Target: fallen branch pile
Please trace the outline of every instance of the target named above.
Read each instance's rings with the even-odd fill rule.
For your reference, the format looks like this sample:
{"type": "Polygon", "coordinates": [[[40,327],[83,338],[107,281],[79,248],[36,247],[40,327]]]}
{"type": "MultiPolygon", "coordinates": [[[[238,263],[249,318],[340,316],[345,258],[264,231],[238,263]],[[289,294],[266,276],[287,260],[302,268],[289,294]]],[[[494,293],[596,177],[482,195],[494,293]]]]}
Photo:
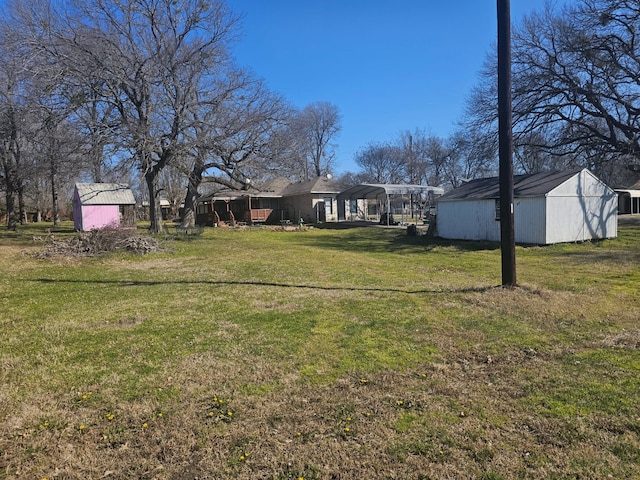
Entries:
{"type": "Polygon", "coordinates": [[[160,250],[160,243],[155,239],[149,236],[139,234],[132,230],[108,228],[103,228],[80,233],[74,237],[61,240],[56,239],[54,234],[50,234],[46,240],[47,244],[45,248],[36,254],[36,258],[47,258],[63,256],[72,257],[82,257],[95,256],[116,251],[125,251],[140,254],[146,254],[160,250]]]}

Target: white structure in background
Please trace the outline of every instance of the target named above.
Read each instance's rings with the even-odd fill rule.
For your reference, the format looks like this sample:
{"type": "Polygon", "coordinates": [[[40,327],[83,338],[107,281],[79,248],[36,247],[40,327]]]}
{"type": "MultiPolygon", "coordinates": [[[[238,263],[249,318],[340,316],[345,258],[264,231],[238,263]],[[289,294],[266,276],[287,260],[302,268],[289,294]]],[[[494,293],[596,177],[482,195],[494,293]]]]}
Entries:
{"type": "MultiPolygon", "coordinates": [[[[514,176],[514,225],[516,243],[541,245],[617,237],[617,194],[588,170],[561,171],[514,176]]],[[[470,181],[440,197],[437,203],[437,235],[443,238],[454,239],[500,241],[499,181],[497,177],[470,181]]]]}

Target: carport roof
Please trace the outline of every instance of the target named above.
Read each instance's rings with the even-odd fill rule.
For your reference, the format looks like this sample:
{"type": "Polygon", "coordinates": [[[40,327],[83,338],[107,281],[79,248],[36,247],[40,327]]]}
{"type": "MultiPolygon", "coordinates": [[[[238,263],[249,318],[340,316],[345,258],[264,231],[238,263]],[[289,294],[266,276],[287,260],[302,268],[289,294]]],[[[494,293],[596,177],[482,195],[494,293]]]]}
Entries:
{"type": "Polygon", "coordinates": [[[360,184],[349,188],[338,195],[338,199],[376,199],[382,196],[389,195],[418,194],[444,194],[444,189],[437,187],[425,185],[399,184],[360,184]]]}
{"type": "Polygon", "coordinates": [[[632,198],[640,198],[640,189],[636,190],[632,189],[615,189],[614,191],[618,193],[623,193],[627,194],[632,198]]]}

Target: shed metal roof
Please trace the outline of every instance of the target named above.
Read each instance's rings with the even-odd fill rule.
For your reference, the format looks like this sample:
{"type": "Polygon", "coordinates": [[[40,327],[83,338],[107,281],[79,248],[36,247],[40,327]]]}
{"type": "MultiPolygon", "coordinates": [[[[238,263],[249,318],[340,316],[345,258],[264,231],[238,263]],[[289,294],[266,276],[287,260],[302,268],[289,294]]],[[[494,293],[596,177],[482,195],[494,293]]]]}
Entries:
{"type": "MultiPolygon", "coordinates": [[[[535,173],[537,174],[519,175],[514,176],[514,197],[533,197],[545,195],[560,185],[580,172],[582,169],[573,169],[575,170],[535,173]]],[[[491,178],[476,179],[465,183],[459,187],[448,192],[437,200],[439,201],[473,199],[496,199],[500,197],[499,177],[489,177],[491,178]]]]}
{"type": "Polygon", "coordinates": [[[419,194],[435,194],[439,195],[445,193],[443,188],[425,185],[399,184],[360,184],[352,187],[342,192],[338,196],[339,199],[376,199],[386,195],[419,194]]]}
{"type": "Polygon", "coordinates": [[[615,189],[614,191],[617,193],[623,193],[628,195],[632,198],[640,198],[640,188],[639,190],[625,189],[615,189]]]}
{"type": "Polygon", "coordinates": [[[107,183],[76,183],[76,188],[82,205],[134,205],[136,202],[133,193],[127,184],[107,183]]]}

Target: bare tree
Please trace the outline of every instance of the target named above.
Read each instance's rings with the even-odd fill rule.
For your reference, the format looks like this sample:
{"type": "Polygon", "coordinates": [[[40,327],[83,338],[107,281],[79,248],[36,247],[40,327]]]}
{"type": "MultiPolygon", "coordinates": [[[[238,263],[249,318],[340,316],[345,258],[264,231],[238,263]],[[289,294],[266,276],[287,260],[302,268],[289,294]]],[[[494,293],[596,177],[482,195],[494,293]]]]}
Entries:
{"type": "Polygon", "coordinates": [[[391,144],[378,144],[372,143],[364,149],[356,153],[355,160],[361,170],[362,178],[371,183],[404,183],[406,167],[406,157],[401,147],[391,144]]]}
{"type": "MultiPolygon", "coordinates": [[[[610,178],[609,162],[616,162],[618,171],[640,166],[640,81],[637,73],[640,69],[640,44],[637,38],[637,26],[640,22],[640,5],[637,1],[619,0],[582,0],[558,11],[549,6],[544,11],[531,14],[513,32],[513,83],[514,143],[517,160],[524,171],[577,164],[591,168],[603,179],[610,178]]],[[[491,132],[495,131],[495,59],[490,56],[480,84],[471,95],[470,111],[472,115],[470,124],[489,126],[491,132]]]]}
{"type": "Polygon", "coordinates": [[[438,186],[442,183],[444,163],[452,156],[452,148],[449,141],[433,135],[428,135],[422,130],[417,129],[412,132],[406,130],[399,135],[398,143],[404,151],[407,181],[416,184],[424,184],[438,186]]]}
{"type": "MultiPolygon", "coordinates": [[[[230,13],[223,1],[184,0],[179,2],[171,0],[80,0],[64,4],[36,2],[21,7],[22,23],[30,34],[30,42],[42,52],[64,67],[65,77],[79,87],[83,78],[88,80],[82,95],[74,97],[87,107],[102,97],[102,106],[91,119],[112,119],[111,111],[117,111],[120,139],[130,153],[131,160],[143,175],[149,193],[151,230],[155,232],[162,231],[158,184],[161,172],[168,165],[175,163],[191,148],[189,131],[189,109],[197,99],[197,94],[230,59],[227,47],[235,38],[238,18],[230,13]]],[[[111,127],[104,121],[101,130],[97,130],[96,155],[100,155],[100,139],[111,127]]]]}
{"type": "Polygon", "coordinates": [[[7,213],[7,226],[9,230],[15,230],[19,219],[16,202],[16,198],[23,185],[23,178],[21,170],[21,152],[20,137],[22,132],[20,119],[22,115],[18,94],[19,82],[15,77],[14,63],[10,61],[11,53],[3,49],[0,59],[2,59],[0,66],[0,160],[2,167],[2,179],[4,184],[7,213]]]}
{"type": "Polygon", "coordinates": [[[188,178],[188,185],[184,205],[183,225],[190,226],[195,222],[195,203],[204,173],[208,172],[218,185],[233,189],[241,189],[252,179],[252,172],[262,171],[271,151],[272,139],[278,127],[286,118],[287,110],[281,98],[268,90],[262,81],[241,70],[231,70],[225,78],[220,78],[216,85],[198,105],[193,113],[192,132],[194,139],[191,155],[192,165],[188,178]]]}
{"type": "Polygon", "coordinates": [[[438,185],[448,188],[455,188],[459,186],[465,181],[476,178],[486,177],[496,173],[496,145],[488,140],[483,134],[473,131],[459,131],[447,140],[449,154],[442,166],[442,183],[438,185]]]}
{"type": "Polygon", "coordinates": [[[326,101],[318,101],[307,106],[294,117],[291,131],[296,141],[299,153],[299,159],[303,162],[301,166],[304,178],[307,179],[331,173],[332,166],[335,155],[335,141],[341,129],[341,115],[338,107],[326,101]]]}
{"type": "Polygon", "coordinates": [[[2,168],[2,179],[5,189],[5,198],[7,210],[7,227],[15,231],[17,223],[26,223],[25,192],[28,181],[29,166],[25,158],[25,151],[32,136],[34,124],[28,97],[31,86],[31,75],[28,70],[30,66],[28,53],[14,33],[8,26],[8,18],[3,18],[0,24],[0,160],[2,168]]]}

